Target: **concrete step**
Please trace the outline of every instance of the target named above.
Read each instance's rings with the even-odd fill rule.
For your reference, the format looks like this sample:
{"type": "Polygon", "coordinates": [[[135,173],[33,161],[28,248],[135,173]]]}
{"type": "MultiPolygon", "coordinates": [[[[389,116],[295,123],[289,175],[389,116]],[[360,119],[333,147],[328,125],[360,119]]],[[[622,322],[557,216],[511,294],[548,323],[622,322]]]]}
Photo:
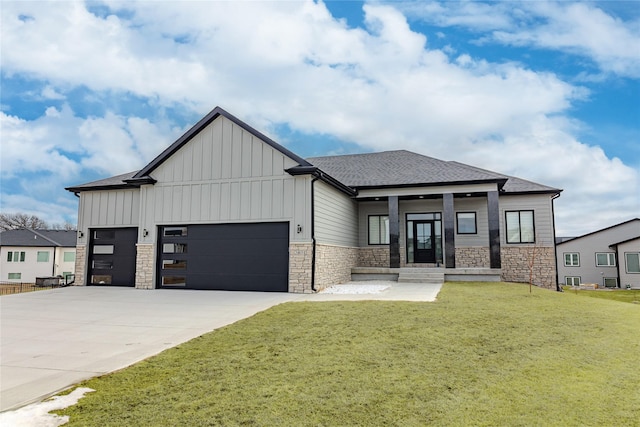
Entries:
{"type": "Polygon", "coordinates": [[[431,269],[422,269],[410,268],[406,269],[402,268],[399,273],[398,280],[399,283],[444,283],[444,272],[442,271],[431,269]]]}

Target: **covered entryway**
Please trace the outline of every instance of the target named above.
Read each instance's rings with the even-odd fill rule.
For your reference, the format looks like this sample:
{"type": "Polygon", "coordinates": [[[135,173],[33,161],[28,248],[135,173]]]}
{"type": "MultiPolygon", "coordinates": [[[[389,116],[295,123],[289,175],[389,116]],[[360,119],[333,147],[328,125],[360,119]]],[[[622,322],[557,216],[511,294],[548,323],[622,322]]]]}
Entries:
{"type": "Polygon", "coordinates": [[[157,288],[188,289],[257,291],[288,292],[289,238],[289,223],[245,223],[239,224],[202,224],[178,226],[160,226],[159,231],[157,288]]]}
{"type": "Polygon", "coordinates": [[[133,287],[135,283],[137,228],[113,228],[109,229],[91,229],[90,234],[89,268],[88,285],[125,286],[133,287]]]}

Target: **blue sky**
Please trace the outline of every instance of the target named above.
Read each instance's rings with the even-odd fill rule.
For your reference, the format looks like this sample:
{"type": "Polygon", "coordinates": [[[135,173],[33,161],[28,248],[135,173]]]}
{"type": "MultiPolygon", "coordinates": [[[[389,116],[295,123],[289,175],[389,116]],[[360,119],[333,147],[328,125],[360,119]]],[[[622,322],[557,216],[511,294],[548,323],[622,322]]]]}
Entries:
{"type": "Polygon", "coordinates": [[[21,2],[3,1],[1,12],[1,170],[0,211],[33,213],[52,223],[75,222],[78,201],[64,187],[139,169],[215,106],[222,107],[303,157],[336,154],[406,149],[445,160],[455,160],[564,189],[555,205],[558,235],[577,235],[640,216],[640,7],[636,1],[573,2],[536,1],[484,2],[478,1],[360,2],[354,1],[168,2],[21,2]]]}

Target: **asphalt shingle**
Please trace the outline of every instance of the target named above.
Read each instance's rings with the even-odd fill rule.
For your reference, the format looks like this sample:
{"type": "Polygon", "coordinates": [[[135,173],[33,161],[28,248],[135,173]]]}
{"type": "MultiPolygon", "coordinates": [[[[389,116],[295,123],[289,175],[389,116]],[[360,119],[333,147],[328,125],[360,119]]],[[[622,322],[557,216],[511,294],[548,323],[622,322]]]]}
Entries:
{"type": "Polygon", "coordinates": [[[0,233],[0,246],[33,247],[75,247],[77,232],[70,230],[40,230],[18,229],[16,230],[5,230],[0,233]]]}

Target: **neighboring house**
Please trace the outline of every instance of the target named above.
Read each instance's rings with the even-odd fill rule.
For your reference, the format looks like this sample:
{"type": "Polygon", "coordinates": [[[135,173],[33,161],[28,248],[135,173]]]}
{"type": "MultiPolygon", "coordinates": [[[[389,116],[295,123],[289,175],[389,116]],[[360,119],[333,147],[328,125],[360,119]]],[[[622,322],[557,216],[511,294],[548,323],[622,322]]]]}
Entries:
{"type": "Polygon", "coordinates": [[[75,273],[75,261],[77,232],[64,230],[39,230],[17,229],[0,232],[0,281],[5,281],[31,283],[35,282],[36,277],[68,276],[75,273]]]}
{"type": "Polygon", "coordinates": [[[368,272],[397,272],[400,267],[426,267],[450,279],[529,281],[529,260],[534,256],[533,283],[556,289],[553,202],[561,190],[451,161],[444,161],[401,150],[378,153],[304,159],[217,107],[140,171],[68,188],[79,197],[76,284],[97,284],[131,286],[144,289],[165,288],[246,290],[309,292],[349,280],[355,267],[369,267],[368,272]]]}
{"type": "Polygon", "coordinates": [[[557,244],[556,249],[558,266],[557,266],[559,281],[567,285],[596,284],[601,287],[614,288],[624,288],[628,287],[640,289],[640,219],[636,218],[628,221],[577,237],[557,244]]]}

